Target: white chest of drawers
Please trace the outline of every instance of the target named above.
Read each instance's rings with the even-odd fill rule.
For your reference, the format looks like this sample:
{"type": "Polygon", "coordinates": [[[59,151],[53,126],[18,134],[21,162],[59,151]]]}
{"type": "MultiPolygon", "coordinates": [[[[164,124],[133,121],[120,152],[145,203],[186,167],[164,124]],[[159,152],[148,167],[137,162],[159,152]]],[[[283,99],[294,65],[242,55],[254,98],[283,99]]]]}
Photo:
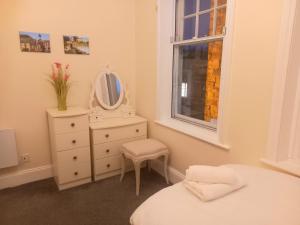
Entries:
{"type": "Polygon", "coordinates": [[[48,116],[49,132],[51,144],[51,150],[52,156],[54,177],[60,191],[61,190],[90,182],[91,182],[91,165],[89,131],[88,110],[77,108],[70,108],[66,111],[59,111],[56,109],[47,109],[48,116]]]}
{"type": "Polygon", "coordinates": [[[93,174],[94,180],[104,179],[104,178],[116,175],[120,173],[121,163],[120,152],[120,148],[122,144],[130,141],[147,138],[147,120],[143,118],[136,116],[126,118],[117,118],[105,119],[96,123],[91,123],[90,126],[92,153],[93,174]]]}

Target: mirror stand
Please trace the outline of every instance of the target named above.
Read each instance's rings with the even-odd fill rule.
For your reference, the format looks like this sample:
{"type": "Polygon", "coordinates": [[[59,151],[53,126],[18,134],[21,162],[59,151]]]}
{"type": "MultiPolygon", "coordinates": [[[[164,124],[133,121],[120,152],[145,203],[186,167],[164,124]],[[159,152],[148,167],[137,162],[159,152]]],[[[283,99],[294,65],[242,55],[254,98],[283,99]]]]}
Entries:
{"type": "Polygon", "coordinates": [[[123,89],[124,95],[122,103],[117,107],[119,108],[111,109],[105,109],[100,105],[96,95],[96,82],[93,82],[92,85],[90,95],[89,105],[90,113],[90,122],[93,123],[100,122],[104,120],[104,119],[121,118],[135,117],[135,110],[131,105],[130,107],[129,95],[129,91],[124,86],[123,89]]]}

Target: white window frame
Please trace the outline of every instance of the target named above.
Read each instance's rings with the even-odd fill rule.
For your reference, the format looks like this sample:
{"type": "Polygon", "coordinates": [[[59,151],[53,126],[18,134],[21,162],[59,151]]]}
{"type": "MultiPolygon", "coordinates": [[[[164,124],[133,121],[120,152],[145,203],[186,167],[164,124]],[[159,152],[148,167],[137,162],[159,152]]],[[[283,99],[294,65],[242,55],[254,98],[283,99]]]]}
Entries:
{"type": "MultiPolygon", "coordinates": [[[[220,83],[221,87],[219,95],[219,107],[217,125],[217,130],[211,130],[178,120],[172,118],[172,88],[173,49],[173,45],[175,30],[175,6],[176,0],[157,0],[157,19],[158,23],[157,42],[157,50],[158,54],[157,61],[157,117],[156,122],[159,124],[170,128],[196,138],[224,149],[229,149],[229,145],[226,142],[225,134],[228,127],[225,124],[225,113],[229,107],[229,101],[224,102],[227,99],[230,81],[231,50],[232,44],[233,30],[234,0],[227,0],[226,19],[225,28],[226,26],[227,33],[223,39],[222,63],[221,68],[222,74],[220,83]]],[[[188,43],[190,40],[181,42],[188,43]]],[[[205,37],[206,39],[210,39],[210,37],[205,37]]],[[[211,37],[214,39],[217,37],[211,37]]],[[[203,38],[199,38],[200,41],[203,38]]]]}
{"type": "MultiPolygon", "coordinates": [[[[227,4],[219,5],[217,4],[218,0],[214,0],[214,7],[201,11],[200,10],[200,0],[196,0],[196,10],[194,14],[184,15],[184,0],[182,0],[180,7],[182,6],[181,15],[176,15],[179,12],[175,12],[175,28],[174,32],[174,36],[176,36],[175,31],[177,29],[181,30],[180,33],[180,37],[174,37],[173,40],[180,39],[179,41],[172,42],[173,46],[173,54],[174,52],[173,61],[173,86],[172,109],[172,116],[174,119],[178,119],[188,123],[191,123],[195,125],[202,126],[208,129],[216,130],[218,124],[213,122],[209,122],[184,115],[177,112],[178,108],[181,99],[178,98],[178,89],[180,81],[181,67],[177,70],[174,70],[178,65],[182,63],[179,59],[179,47],[182,46],[192,44],[208,43],[212,41],[223,41],[226,34],[226,23],[223,28],[222,34],[218,35],[216,34],[217,20],[217,13],[219,9],[227,8],[227,4]],[[212,11],[214,15],[213,20],[213,30],[212,35],[204,37],[199,38],[199,16],[204,14],[211,13],[212,11]],[[186,40],[182,40],[184,33],[183,29],[184,19],[195,17],[195,34],[193,38],[186,40]],[[179,21],[176,20],[179,19],[179,21]]],[[[222,47],[222,53],[223,51],[223,45],[222,47]]]]}

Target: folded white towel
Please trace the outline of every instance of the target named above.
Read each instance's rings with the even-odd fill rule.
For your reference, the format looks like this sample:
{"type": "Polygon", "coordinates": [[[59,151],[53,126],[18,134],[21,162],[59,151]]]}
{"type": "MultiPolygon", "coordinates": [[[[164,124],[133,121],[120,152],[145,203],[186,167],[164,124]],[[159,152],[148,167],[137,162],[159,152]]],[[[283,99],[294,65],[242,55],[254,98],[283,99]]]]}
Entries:
{"type": "Polygon", "coordinates": [[[234,184],[238,182],[238,176],[236,172],[232,169],[225,166],[221,166],[217,167],[213,166],[195,165],[194,166],[190,166],[186,171],[186,180],[190,181],[197,182],[212,184],[234,184]]]}
{"type": "Polygon", "coordinates": [[[208,201],[216,199],[224,196],[232,192],[241,188],[247,184],[241,179],[236,182],[238,183],[232,185],[228,184],[204,184],[202,183],[185,180],[183,182],[184,186],[195,195],[203,201],[208,201]]]}

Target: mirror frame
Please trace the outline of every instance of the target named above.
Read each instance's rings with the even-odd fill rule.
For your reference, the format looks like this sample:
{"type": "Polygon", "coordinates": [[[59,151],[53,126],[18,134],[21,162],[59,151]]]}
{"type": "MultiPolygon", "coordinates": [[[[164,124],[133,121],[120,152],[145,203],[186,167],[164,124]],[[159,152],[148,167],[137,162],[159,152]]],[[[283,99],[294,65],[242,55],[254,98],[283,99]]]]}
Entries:
{"type": "Polygon", "coordinates": [[[99,104],[105,109],[110,110],[117,109],[122,103],[124,99],[124,90],[122,82],[118,75],[114,72],[105,72],[98,75],[97,76],[95,80],[95,92],[96,98],[99,104]],[[102,76],[107,74],[113,74],[119,80],[120,84],[120,94],[119,99],[116,104],[115,104],[112,106],[108,105],[102,101],[101,94],[101,87],[97,86],[98,83],[102,76]]]}

